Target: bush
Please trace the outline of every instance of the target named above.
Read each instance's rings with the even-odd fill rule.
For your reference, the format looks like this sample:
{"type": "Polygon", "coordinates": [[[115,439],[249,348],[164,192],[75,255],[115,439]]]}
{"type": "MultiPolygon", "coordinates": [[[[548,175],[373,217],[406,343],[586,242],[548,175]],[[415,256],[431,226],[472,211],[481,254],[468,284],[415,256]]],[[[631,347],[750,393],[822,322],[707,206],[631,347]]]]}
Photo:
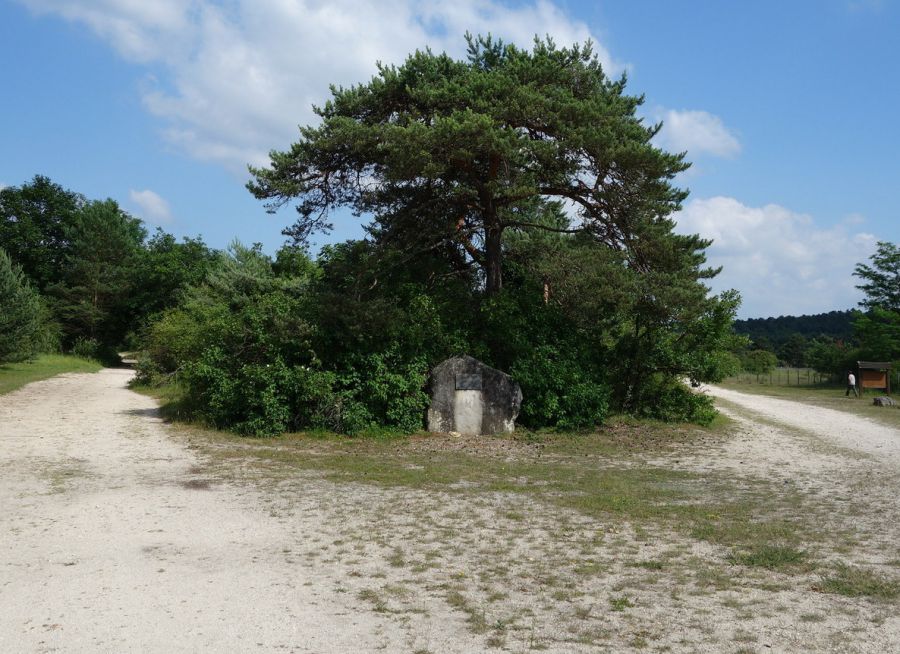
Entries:
{"type": "Polygon", "coordinates": [[[517,360],[511,370],[512,376],[522,388],[523,400],[520,421],[525,426],[535,428],[548,425],[554,425],[563,429],[576,429],[593,427],[602,424],[608,413],[610,390],[605,384],[588,376],[589,370],[573,358],[570,352],[561,351],[553,346],[540,346],[532,349],[528,355],[517,360]]]}
{"type": "Polygon", "coordinates": [[[343,428],[339,430],[348,433],[355,433],[377,425],[397,428],[405,432],[414,432],[422,429],[429,398],[425,391],[429,366],[423,357],[415,357],[404,361],[395,348],[386,351],[357,358],[339,378],[340,385],[345,390],[347,406],[344,411],[352,420],[345,418],[343,428]]]}
{"type": "Polygon", "coordinates": [[[635,405],[639,408],[634,412],[636,416],[650,418],[670,422],[689,422],[707,426],[713,421],[717,414],[713,401],[709,396],[694,392],[682,382],[661,377],[652,379],[641,388],[641,397],[635,405]]]}
{"type": "Polygon", "coordinates": [[[15,266],[4,250],[0,249],[0,363],[22,361],[30,358],[40,351],[46,318],[45,311],[38,293],[30,285],[19,266],[15,266]]]}
{"type": "Polygon", "coordinates": [[[112,346],[104,344],[93,338],[79,338],[73,345],[70,352],[74,355],[79,357],[96,361],[106,366],[116,366],[121,364],[121,358],[112,346]]]}

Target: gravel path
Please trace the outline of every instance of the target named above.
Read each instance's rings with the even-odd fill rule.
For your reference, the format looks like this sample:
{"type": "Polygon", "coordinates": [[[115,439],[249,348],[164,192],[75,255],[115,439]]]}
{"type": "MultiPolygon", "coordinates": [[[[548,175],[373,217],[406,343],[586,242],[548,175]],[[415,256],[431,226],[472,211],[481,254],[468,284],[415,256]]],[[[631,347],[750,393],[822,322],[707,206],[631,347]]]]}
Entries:
{"type": "Polygon", "coordinates": [[[900,468],[900,430],[876,422],[850,413],[810,405],[794,401],[738,392],[717,387],[707,387],[705,392],[752,412],[765,419],[810,434],[828,444],[856,452],[872,455],[882,462],[900,468]]]}
{"type": "Polygon", "coordinates": [[[190,472],[196,462],[191,452],[171,439],[158,419],[154,401],[125,389],[130,371],[108,369],[94,375],[65,375],[33,384],[0,399],[0,652],[114,652],[279,651],[342,652],[373,651],[391,643],[406,643],[406,635],[394,623],[370,611],[359,611],[355,599],[334,592],[334,586],[309,566],[292,564],[283,553],[297,547],[297,533],[266,513],[252,491],[208,485],[190,472]]]}

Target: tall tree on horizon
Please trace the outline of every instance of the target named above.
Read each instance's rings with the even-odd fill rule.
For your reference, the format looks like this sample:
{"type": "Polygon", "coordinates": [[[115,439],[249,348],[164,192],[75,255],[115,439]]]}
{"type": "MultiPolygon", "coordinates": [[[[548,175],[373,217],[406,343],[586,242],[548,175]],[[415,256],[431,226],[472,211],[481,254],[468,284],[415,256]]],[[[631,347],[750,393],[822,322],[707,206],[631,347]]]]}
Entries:
{"type": "Polygon", "coordinates": [[[332,99],[316,109],[321,125],[300,127],[300,139],[286,152],[272,151],[270,168],[249,167],[253,177],[247,188],[259,199],[267,200],[271,211],[297,198],[298,220],[283,233],[302,243],[312,232],[330,229],[329,216],[337,207],[350,207],[357,215],[372,214],[371,234],[411,251],[432,249],[445,255],[461,270],[474,266],[482,272],[485,292],[495,295],[503,286],[503,235],[506,230],[528,229],[587,234],[597,243],[627,253],[629,265],[640,269],[652,265],[638,242],[649,232],[655,232],[676,209],[688,194],[670,184],[675,175],[688,167],[683,154],[668,154],[650,143],[661,125],[645,125],[636,113],[644,98],[625,94],[625,77],[610,81],[589,44],[560,48],[550,39],[536,39],[531,52],[488,37],[466,35],[469,56],[463,62],[428,50],[414,52],[400,67],[379,65],[377,75],[368,84],[331,88],[332,99]],[[539,218],[550,201],[564,201],[576,216],[570,225],[558,226],[539,218]]]}

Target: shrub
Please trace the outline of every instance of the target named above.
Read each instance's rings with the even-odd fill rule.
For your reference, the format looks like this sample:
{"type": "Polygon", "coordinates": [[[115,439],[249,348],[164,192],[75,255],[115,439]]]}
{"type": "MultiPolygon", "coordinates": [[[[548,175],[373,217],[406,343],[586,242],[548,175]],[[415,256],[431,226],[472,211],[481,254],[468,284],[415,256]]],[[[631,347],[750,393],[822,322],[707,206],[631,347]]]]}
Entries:
{"type": "Polygon", "coordinates": [[[511,373],[523,391],[523,402],[520,420],[525,426],[536,428],[548,425],[552,425],[565,429],[577,429],[601,425],[608,413],[610,391],[605,384],[588,376],[591,370],[573,358],[571,352],[563,351],[553,346],[539,346],[532,349],[528,355],[520,358],[513,365],[511,373]]]}
{"type": "Polygon", "coordinates": [[[121,364],[121,358],[112,346],[100,342],[96,339],[90,338],[80,338],[76,340],[71,349],[71,353],[82,358],[97,361],[106,366],[115,366],[121,364]]]}
{"type": "Polygon", "coordinates": [[[428,365],[424,357],[420,356],[405,360],[398,352],[396,347],[386,351],[357,358],[339,378],[340,385],[345,389],[347,405],[343,413],[353,417],[350,423],[345,418],[342,432],[354,433],[376,425],[394,427],[405,432],[412,432],[422,429],[429,398],[425,391],[427,379],[428,365]]]}
{"type": "Polygon", "coordinates": [[[641,396],[635,404],[638,408],[634,413],[639,417],[645,417],[670,422],[690,422],[708,426],[717,415],[713,400],[708,396],[694,392],[684,383],[674,379],[657,376],[652,378],[641,387],[641,396]]]}
{"type": "Polygon", "coordinates": [[[40,350],[46,320],[45,311],[38,293],[30,285],[19,266],[15,266],[4,250],[0,249],[0,363],[21,361],[30,358],[40,350]]]}

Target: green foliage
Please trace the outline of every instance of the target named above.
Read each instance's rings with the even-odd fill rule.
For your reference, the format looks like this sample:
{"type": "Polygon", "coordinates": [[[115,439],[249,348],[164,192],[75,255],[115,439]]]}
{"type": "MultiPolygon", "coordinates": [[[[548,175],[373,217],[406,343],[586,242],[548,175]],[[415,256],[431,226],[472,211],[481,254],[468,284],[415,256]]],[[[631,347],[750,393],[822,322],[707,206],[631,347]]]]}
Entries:
{"type": "Polygon", "coordinates": [[[876,253],[871,257],[871,264],[857,264],[854,274],[864,282],[858,286],[867,295],[859,304],[869,310],[864,314],[860,314],[854,324],[854,332],[860,344],[860,356],[868,360],[900,362],[900,246],[887,242],[879,242],[876,253]]]}
{"type": "Polygon", "coordinates": [[[62,346],[69,350],[80,340],[98,342],[96,353],[104,359],[144,324],[149,316],[176,305],[184,288],[202,282],[214,254],[200,239],[185,239],[181,244],[160,229],[148,242],[142,222],[124,213],[113,200],[91,201],[39,175],[31,183],[0,189],[0,244],[23,269],[32,286],[42,294],[51,314],[47,326],[56,325],[45,332],[45,349],[62,346]]]}
{"type": "Polygon", "coordinates": [[[201,284],[205,279],[217,256],[216,251],[212,250],[199,238],[184,238],[180,243],[171,235],[158,229],[144,245],[135,264],[130,270],[129,285],[131,289],[126,309],[130,317],[130,329],[139,330],[149,318],[177,305],[186,289],[201,284]]]}
{"type": "Polygon", "coordinates": [[[425,358],[421,356],[404,360],[396,346],[388,350],[361,357],[338,377],[339,386],[345,390],[345,397],[351,401],[350,407],[353,412],[353,424],[348,423],[349,417],[343,415],[345,433],[354,433],[370,427],[381,425],[394,427],[407,433],[421,430],[429,399],[425,391],[429,367],[425,358]]]}
{"type": "Polygon", "coordinates": [[[900,245],[888,242],[878,242],[876,252],[871,258],[871,264],[860,263],[856,265],[854,275],[860,278],[864,282],[856,287],[865,292],[865,297],[860,304],[867,309],[873,309],[877,308],[889,311],[900,312],[900,245]]]}
{"type": "Polygon", "coordinates": [[[678,380],[655,374],[638,387],[642,395],[631,400],[636,409],[632,412],[638,417],[650,418],[670,422],[688,422],[704,425],[710,425],[717,415],[713,401],[709,396],[695,392],[678,380]]]}
{"type": "Polygon", "coordinates": [[[752,374],[761,375],[767,375],[777,366],[778,362],[777,356],[768,351],[757,349],[745,353],[741,358],[741,364],[744,371],[752,374]]]}
{"type": "Polygon", "coordinates": [[[535,428],[548,425],[554,425],[563,429],[574,429],[589,428],[603,423],[609,411],[610,389],[576,357],[574,352],[547,345],[542,345],[534,348],[524,356],[518,358],[509,372],[521,387],[525,399],[519,421],[525,426],[535,428]]]}
{"type": "Polygon", "coordinates": [[[54,183],[46,177],[38,175],[31,182],[20,187],[7,187],[0,189],[0,248],[5,249],[9,256],[20,265],[37,290],[44,292],[47,287],[64,280],[63,263],[69,251],[77,215],[86,203],[85,198],[54,183]]]}
{"type": "Polygon", "coordinates": [[[767,349],[774,352],[783,346],[795,335],[799,335],[809,340],[825,337],[834,340],[849,341],[853,334],[853,323],[855,316],[854,311],[833,311],[821,314],[794,316],[786,316],[739,320],[734,321],[734,332],[748,336],[756,345],[758,349],[767,349]]]}
{"type": "Polygon", "coordinates": [[[133,271],[138,262],[145,233],[140,221],[125,214],[113,200],[87,202],[75,215],[68,231],[69,243],[61,268],[63,279],[48,286],[47,291],[52,298],[53,310],[63,327],[65,342],[70,345],[80,339],[95,340],[110,348],[121,343],[130,325],[129,300],[135,281],[133,271]]]}
{"type": "Polygon", "coordinates": [[[900,359],[900,311],[893,311],[876,307],[865,314],[861,315],[854,324],[855,333],[860,343],[861,355],[871,360],[890,361],[900,359]]]}
{"type": "Polygon", "coordinates": [[[332,88],[332,98],[316,111],[322,124],[301,128],[301,139],[287,151],[271,153],[271,168],[253,168],[249,191],[275,208],[297,197],[299,220],[284,232],[302,243],[315,231],[329,228],[328,216],[336,207],[349,206],[358,214],[373,214],[380,238],[405,251],[433,249],[461,272],[477,267],[489,295],[503,287],[503,235],[508,229],[555,229],[532,219],[534,206],[552,200],[571,200],[578,208],[581,225],[568,231],[580,231],[610,248],[628,250],[638,224],[675,212],[686,194],[669,183],[673,176],[688,167],[681,154],[667,154],[650,143],[660,126],[646,125],[636,112],[643,98],[625,94],[625,80],[609,80],[589,44],[560,49],[550,40],[536,40],[531,52],[487,38],[467,36],[469,52],[466,62],[427,50],[414,52],[400,67],[379,65],[378,75],[367,84],[332,88]]]}
{"type": "Polygon", "coordinates": [[[810,366],[819,373],[828,374],[834,377],[843,379],[847,371],[855,367],[857,362],[860,358],[858,349],[846,346],[843,342],[825,338],[817,338],[810,343],[805,356],[810,366]]]}
{"type": "Polygon", "coordinates": [[[78,338],[70,348],[70,353],[74,356],[89,360],[96,361],[106,366],[113,366],[121,364],[121,359],[117,352],[112,347],[92,338],[78,338]]]}
{"type": "Polygon", "coordinates": [[[778,350],[778,354],[781,360],[789,367],[805,367],[807,363],[807,353],[809,345],[805,337],[800,334],[793,334],[788,339],[778,350]]]}
{"type": "Polygon", "coordinates": [[[19,266],[14,265],[5,251],[0,248],[0,363],[22,361],[30,358],[40,351],[46,318],[46,314],[39,295],[30,285],[19,266]]]}
{"type": "Polygon", "coordinates": [[[448,356],[466,353],[513,374],[524,390],[521,422],[530,427],[590,428],[614,411],[679,420],[710,421],[714,414],[709,400],[690,391],[683,382],[716,381],[733,370],[742,341],[730,329],[740,298],[732,291],[713,296],[704,282],[719,273],[706,265],[703,238],[675,233],[670,215],[687,195],[669,182],[687,166],[682,155],[665,153],[650,143],[660,126],[646,126],[636,113],[643,99],[624,94],[625,81],[609,81],[589,46],[565,48],[538,39],[529,52],[488,39],[469,37],[469,58],[462,62],[426,51],[412,54],[401,67],[382,66],[369,84],[331,90],[334,97],[319,110],[321,125],[301,128],[301,139],[286,152],[273,152],[270,169],[254,169],[250,190],[273,208],[297,198],[299,220],[285,231],[296,243],[278,252],[274,263],[257,249],[235,245],[209,268],[202,283],[192,282],[175,307],[162,308],[144,334],[150,363],[142,364],[142,379],[178,377],[195,412],[214,424],[254,435],[321,425],[351,434],[383,427],[411,431],[422,428],[428,370],[448,356]],[[347,206],[372,218],[367,239],[326,246],[314,262],[300,245],[316,230],[325,229],[330,211],[347,206]],[[577,219],[570,218],[563,201],[577,209],[577,219]]]}

